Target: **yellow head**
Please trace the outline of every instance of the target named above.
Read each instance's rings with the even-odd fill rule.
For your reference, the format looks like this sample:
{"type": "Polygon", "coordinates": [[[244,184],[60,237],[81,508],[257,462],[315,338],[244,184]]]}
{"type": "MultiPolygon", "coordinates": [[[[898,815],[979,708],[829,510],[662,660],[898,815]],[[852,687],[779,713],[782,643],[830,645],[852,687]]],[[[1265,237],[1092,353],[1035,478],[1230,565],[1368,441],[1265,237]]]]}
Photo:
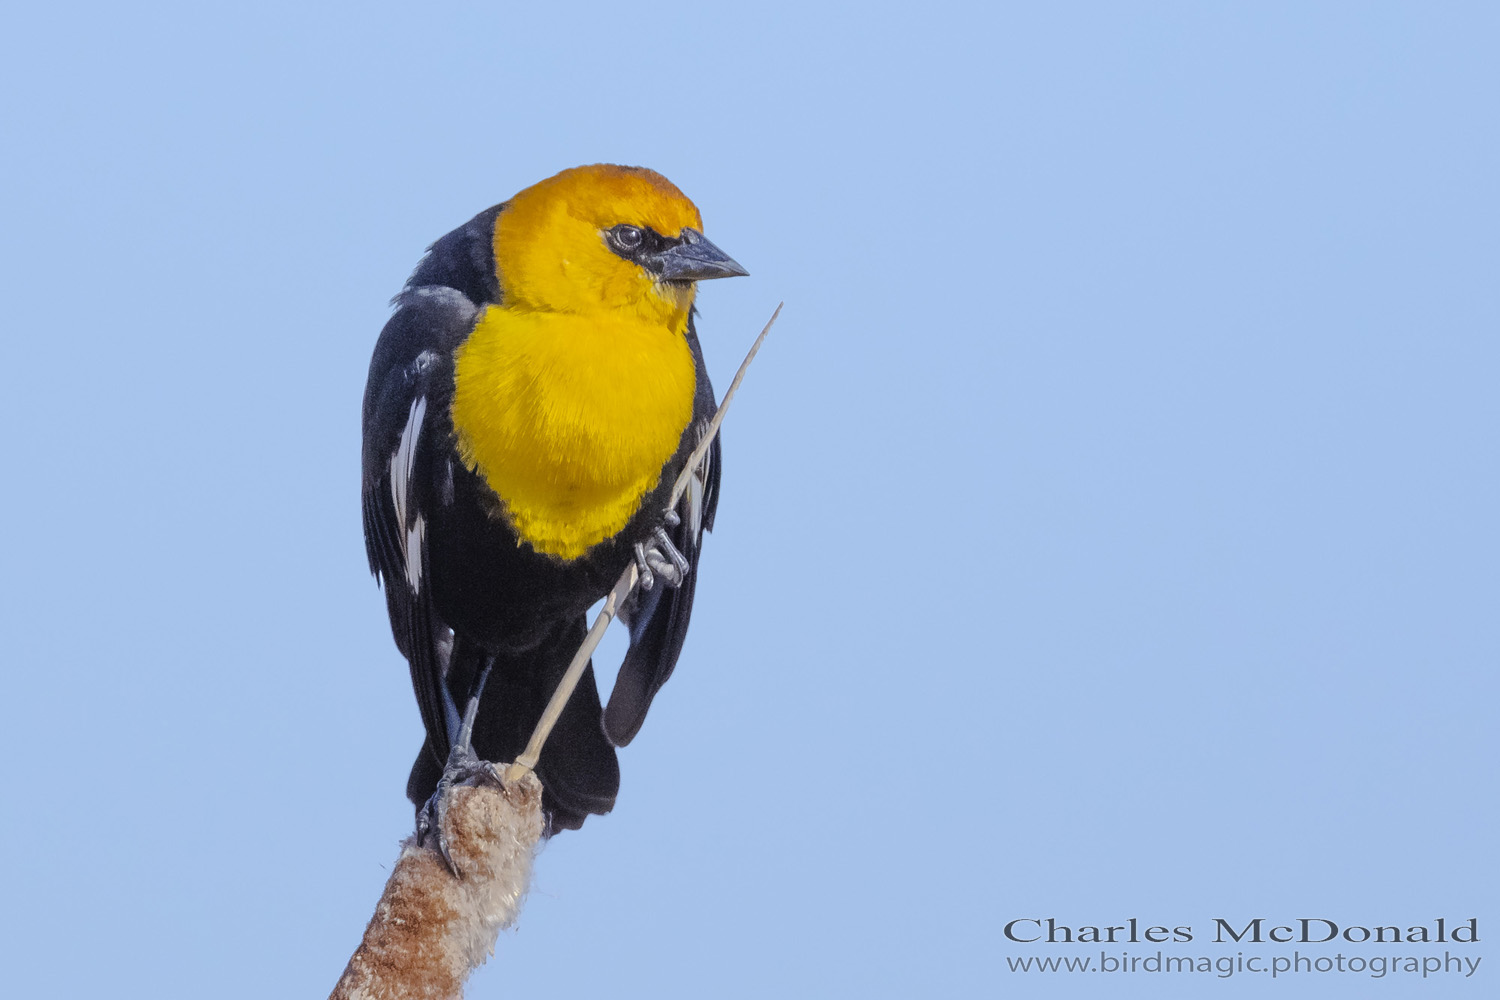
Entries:
{"type": "Polygon", "coordinates": [[[516,194],[498,215],[493,238],[496,264],[505,308],[582,315],[602,312],[635,314],[638,318],[680,329],[686,322],[698,279],[746,274],[742,268],[701,236],[701,217],[695,205],[669,180],[646,168],[601,164],[568,169],[516,194]]]}

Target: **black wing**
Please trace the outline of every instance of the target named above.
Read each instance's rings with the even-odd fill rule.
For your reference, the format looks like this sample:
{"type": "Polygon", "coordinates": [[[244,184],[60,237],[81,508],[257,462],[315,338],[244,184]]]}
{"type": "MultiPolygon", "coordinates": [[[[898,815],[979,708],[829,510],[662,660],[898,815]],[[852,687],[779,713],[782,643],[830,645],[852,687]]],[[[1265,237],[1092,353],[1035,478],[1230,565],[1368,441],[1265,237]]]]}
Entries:
{"type": "Polygon", "coordinates": [[[397,310],[383,330],[375,348],[364,399],[362,500],[367,551],[372,572],[382,580],[395,642],[409,663],[414,691],[435,754],[445,758],[456,713],[445,694],[444,677],[451,633],[433,612],[426,528],[435,502],[436,471],[451,449],[444,415],[451,400],[453,351],[471,330],[479,310],[473,301],[452,287],[410,285],[396,300],[397,310]]]}
{"type": "MultiPolygon", "coordinates": [[[[626,746],[639,731],[655,695],[670,677],[685,642],[692,608],[703,534],[712,527],[718,499],[721,463],[719,438],[714,439],[702,465],[694,474],[676,509],[681,522],[667,531],[674,544],[692,566],[685,580],[674,590],[661,585],[639,596],[636,605],[620,615],[630,627],[630,645],[619,671],[602,720],[606,736],[617,746],[626,746]]],[[[693,326],[690,321],[687,334],[697,362],[697,388],[692,446],[697,447],[717,407],[693,326]]]]}

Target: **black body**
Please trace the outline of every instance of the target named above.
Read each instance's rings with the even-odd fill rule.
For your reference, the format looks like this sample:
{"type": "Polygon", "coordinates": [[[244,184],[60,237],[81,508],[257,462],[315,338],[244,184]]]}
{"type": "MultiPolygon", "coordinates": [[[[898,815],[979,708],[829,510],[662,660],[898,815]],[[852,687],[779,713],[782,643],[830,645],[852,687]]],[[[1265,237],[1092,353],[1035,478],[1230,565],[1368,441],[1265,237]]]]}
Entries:
{"type": "MultiPolygon", "coordinates": [[[[365,533],[372,572],[382,578],[395,641],[407,659],[428,739],[408,781],[407,794],[419,808],[434,792],[472,682],[487,661],[495,664],[480,703],[472,744],[481,759],[506,763],[517,757],[586,631],[585,611],[608,592],[633,556],[633,547],[661,525],[673,484],[716,408],[691,317],[685,333],[698,365],[694,416],[656,486],[621,533],[568,564],[518,543],[496,496],[478,474],[465,468],[456,452],[450,413],[455,351],[471,332],[483,306],[501,301],[491,242],[498,205],[435,242],[404,288],[374,350],[363,406],[363,504],[365,533]]],[[[552,830],[579,827],[587,814],[609,812],[618,791],[619,771],[614,749],[635,736],[656,692],[671,674],[685,638],[697,574],[690,571],[681,587],[641,593],[620,615],[630,627],[630,646],[607,709],[603,710],[590,666],[538,760],[552,830]]],[[[716,439],[701,474],[679,503],[680,525],[666,529],[674,544],[696,568],[703,531],[711,527],[718,493],[719,447],[716,439]]]]}

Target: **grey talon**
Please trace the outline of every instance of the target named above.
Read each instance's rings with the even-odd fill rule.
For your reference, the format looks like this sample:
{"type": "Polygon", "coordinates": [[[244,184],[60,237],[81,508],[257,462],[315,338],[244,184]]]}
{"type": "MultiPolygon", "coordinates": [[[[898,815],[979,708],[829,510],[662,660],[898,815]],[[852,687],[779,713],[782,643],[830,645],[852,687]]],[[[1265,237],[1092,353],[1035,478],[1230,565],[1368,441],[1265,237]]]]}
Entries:
{"type": "Polygon", "coordinates": [[[436,834],[436,848],[448,868],[456,878],[462,879],[462,874],[452,859],[445,829],[449,797],[455,784],[472,782],[475,778],[495,779],[494,771],[489,764],[478,757],[472,746],[472,736],[481,694],[493,665],[491,657],[474,680],[456,739],[452,742],[442,775],[432,796],[423,807],[418,823],[419,842],[425,844],[429,834],[436,834]]]}
{"type": "Polygon", "coordinates": [[[494,780],[494,770],[488,763],[482,760],[468,746],[454,745],[436,791],[424,806],[418,821],[419,843],[428,844],[435,837],[435,847],[446,865],[456,878],[464,877],[452,858],[445,829],[450,797],[455,786],[472,782],[477,778],[494,780]]]}
{"type": "Polygon", "coordinates": [[[646,543],[636,543],[634,547],[635,559],[640,575],[640,584],[643,591],[651,591],[659,577],[666,586],[674,588],[682,583],[691,567],[689,561],[680,553],[663,528],[654,528],[651,540],[646,543]]]}
{"type": "Polygon", "coordinates": [[[635,559],[640,575],[640,585],[642,590],[648,592],[653,589],[655,580],[653,570],[647,552],[643,543],[636,543],[634,547],[635,559]]]}
{"type": "Polygon", "coordinates": [[[659,527],[654,530],[654,536],[662,553],[669,558],[677,570],[680,578],[685,578],[690,569],[691,565],[684,555],[677,549],[663,528],[659,527]]]}

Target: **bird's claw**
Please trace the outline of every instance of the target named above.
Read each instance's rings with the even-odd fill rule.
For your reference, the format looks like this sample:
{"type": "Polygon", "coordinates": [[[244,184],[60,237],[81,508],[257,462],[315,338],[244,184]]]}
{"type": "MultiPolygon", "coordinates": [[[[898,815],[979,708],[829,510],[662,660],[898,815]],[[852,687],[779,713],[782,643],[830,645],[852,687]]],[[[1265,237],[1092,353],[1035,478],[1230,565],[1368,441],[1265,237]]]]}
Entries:
{"type": "Polygon", "coordinates": [[[478,780],[499,781],[492,764],[482,760],[467,746],[453,746],[446,765],[435,792],[424,805],[418,817],[417,838],[419,844],[434,846],[448,868],[457,879],[463,877],[451,855],[446,831],[446,819],[452,790],[455,786],[472,783],[478,780]]]}
{"type": "MultiPolygon", "coordinates": [[[[641,586],[644,591],[652,590],[658,577],[671,589],[681,585],[691,567],[689,562],[676,547],[662,527],[656,527],[649,542],[635,544],[635,557],[641,580],[641,586]]],[[[674,512],[668,511],[668,523],[675,525],[681,521],[674,512]]]]}

